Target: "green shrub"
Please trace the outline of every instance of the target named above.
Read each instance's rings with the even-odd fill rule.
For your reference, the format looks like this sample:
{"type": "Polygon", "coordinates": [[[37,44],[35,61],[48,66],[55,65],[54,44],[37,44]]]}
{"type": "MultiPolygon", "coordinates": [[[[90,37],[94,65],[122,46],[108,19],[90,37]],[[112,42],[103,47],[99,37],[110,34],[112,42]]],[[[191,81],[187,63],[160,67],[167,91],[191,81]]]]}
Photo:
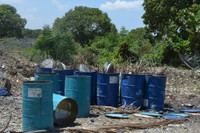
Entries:
{"type": "Polygon", "coordinates": [[[40,62],[45,59],[48,58],[47,54],[46,53],[36,49],[32,48],[28,48],[23,50],[22,51],[22,55],[26,58],[31,61],[38,62],[40,62]]]}
{"type": "Polygon", "coordinates": [[[59,60],[68,65],[69,63],[70,65],[73,61],[74,54],[75,55],[76,55],[78,51],[77,50],[79,46],[78,45],[74,40],[72,35],[70,32],[66,32],[62,33],[58,31],[54,31],[54,32],[47,26],[45,26],[42,32],[42,33],[36,41],[33,47],[33,49],[41,51],[46,53],[47,55],[55,60],[59,60]]]}

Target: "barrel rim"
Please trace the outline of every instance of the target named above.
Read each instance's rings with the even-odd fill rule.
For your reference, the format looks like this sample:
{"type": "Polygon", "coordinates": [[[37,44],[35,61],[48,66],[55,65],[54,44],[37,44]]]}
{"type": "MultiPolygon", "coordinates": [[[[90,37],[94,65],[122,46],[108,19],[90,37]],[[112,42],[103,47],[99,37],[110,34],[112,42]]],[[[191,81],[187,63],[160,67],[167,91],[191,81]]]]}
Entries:
{"type": "Polygon", "coordinates": [[[57,72],[70,71],[74,71],[74,69],[65,69],[67,70],[59,69],[52,69],[52,72],[57,72]]]}
{"type": "Polygon", "coordinates": [[[87,74],[88,73],[88,74],[92,73],[96,73],[98,72],[84,72],[76,71],[73,73],[83,73],[87,74]]]}
{"type": "Polygon", "coordinates": [[[121,73],[98,73],[96,74],[107,75],[119,75],[121,73]]]}
{"type": "Polygon", "coordinates": [[[64,77],[71,78],[85,78],[83,77],[91,78],[91,76],[83,75],[67,75],[64,77]]]}
{"type": "MultiPolygon", "coordinates": [[[[75,108],[77,108],[77,112],[73,112],[73,113],[77,113],[78,115],[78,106],[77,102],[73,99],[68,97],[64,98],[57,104],[57,105],[55,109],[55,111],[58,107],[59,105],[60,107],[61,102],[64,102],[65,101],[66,103],[71,102],[69,103],[73,102],[74,105],[75,103],[75,108]]],[[[58,95],[58,94],[57,93],[57,95],[58,95]]]]}
{"type": "Polygon", "coordinates": [[[59,125],[61,126],[65,126],[73,123],[75,120],[78,114],[78,105],[77,103],[74,99],[66,97],[61,100],[59,102],[56,106],[55,109],[53,109],[55,113],[54,116],[54,123],[59,125]],[[66,115],[68,116],[63,117],[65,118],[60,119],[56,118],[56,110],[62,109],[58,107],[62,107],[60,106],[64,104],[62,103],[65,102],[65,103],[69,105],[65,107],[69,107],[65,109],[67,110],[66,111],[71,113],[66,115]]]}
{"type": "Polygon", "coordinates": [[[127,74],[121,73],[122,75],[135,76],[146,76],[146,74],[127,74]]]}
{"type": "Polygon", "coordinates": [[[52,83],[52,81],[48,80],[36,80],[32,81],[23,81],[23,84],[27,84],[32,83],[33,84],[34,83],[36,84],[41,83],[39,84],[46,83],[52,83]]]}
{"type": "Polygon", "coordinates": [[[45,72],[37,72],[34,74],[45,75],[60,75],[57,73],[45,72]]]}

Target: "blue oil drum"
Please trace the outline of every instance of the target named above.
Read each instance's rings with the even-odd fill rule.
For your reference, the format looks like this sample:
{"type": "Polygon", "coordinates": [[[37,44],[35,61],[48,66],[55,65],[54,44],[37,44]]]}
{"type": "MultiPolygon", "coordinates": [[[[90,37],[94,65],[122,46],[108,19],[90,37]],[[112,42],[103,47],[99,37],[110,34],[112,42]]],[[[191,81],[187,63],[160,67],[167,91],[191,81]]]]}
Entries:
{"type": "Polygon", "coordinates": [[[46,72],[51,73],[52,72],[52,68],[44,68],[37,66],[37,68],[36,72],[46,72]]]}
{"type": "Polygon", "coordinates": [[[81,75],[85,76],[83,75],[87,76],[91,76],[91,86],[90,99],[90,103],[91,105],[95,105],[96,103],[96,84],[97,80],[96,82],[97,78],[97,73],[95,72],[80,72],[76,71],[75,73],[74,71],[74,75],[81,75]]]}
{"type": "Polygon", "coordinates": [[[90,115],[90,97],[91,77],[89,76],[66,76],[65,79],[65,95],[66,97],[74,99],[77,102],[79,111],[78,112],[78,117],[89,117],[90,115]]]}
{"type": "Polygon", "coordinates": [[[53,94],[53,103],[54,119],[54,124],[61,126],[67,126],[73,123],[75,120],[78,114],[78,105],[76,101],[70,98],[67,98],[67,97],[56,94],[53,94]]]}
{"type": "Polygon", "coordinates": [[[58,85],[58,90],[57,94],[60,94],[64,96],[65,82],[65,76],[70,75],[68,76],[73,75],[74,75],[74,70],[52,70],[52,73],[58,73],[59,74],[58,85]]]}
{"type": "Polygon", "coordinates": [[[161,111],[164,109],[164,100],[165,96],[166,80],[166,75],[146,75],[145,77],[146,83],[144,91],[143,108],[144,109],[152,110],[161,111]]]}
{"type": "Polygon", "coordinates": [[[43,130],[52,129],[54,128],[53,121],[53,100],[52,98],[53,94],[52,85],[52,81],[24,81],[22,87],[22,125],[23,131],[43,130]]]}
{"type": "Polygon", "coordinates": [[[51,84],[53,84],[52,88],[53,86],[53,93],[57,93],[58,89],[58,74],[56,73],[43,73],[45,72],[41,73],[37,72],[36,74],[35,72],[35,80],[48,80],[54,82],[51,84]]]}
{"type": "Polygon", "coordinates": [[[121,105],[132,105],[136,107],[138,107],[142,106],[143,102],[143,92],[145,85],[145,75],[140,75],[126,74],[122,74],[121,77],[121,105]]]}
{"type": "Polygon", "coordinates": [[[114,74],[116,73],[111,74],[107,74],[99,73],[97,75],[97,105],[110,106],[112,106],[117,107],[118,105],[119,86],[119,74],[114,74]]]}

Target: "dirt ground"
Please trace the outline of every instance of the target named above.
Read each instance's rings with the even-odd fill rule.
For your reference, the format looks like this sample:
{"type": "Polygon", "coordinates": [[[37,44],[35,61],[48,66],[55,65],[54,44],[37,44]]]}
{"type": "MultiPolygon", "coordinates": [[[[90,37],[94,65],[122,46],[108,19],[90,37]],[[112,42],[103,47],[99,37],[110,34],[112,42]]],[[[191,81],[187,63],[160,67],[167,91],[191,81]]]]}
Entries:
{"type": "MultiPolygon", "coordinates": [[[[128,119],[116,119],[105,117],[104,113],[114,112],[118,112],[122,111],[126,112],[128,110],[123,110],[119,107],[118,109],[114,108],[93,106],[90,111],[91,117],[85,118],[77,118],[74,123],[74,124],[68,127],[61,128],[62,130],[57,132],[114,132],[121,133],[125,132],[146,133],[153,133],[157,132],[162,133],[200,133],[200,113],[191,114],[186,120],[168,120],[161,117],[157,117],[147,118],[139,116],[134,116],[139,111],[135,110],[133,114],[129,112],[130,118],[128,119]]],[[[3,72],[11,82],[11,96],[0,96],[0,131],[7,132],[14,131],[18,132],[22,131],[22,79],[31,77],[35,73],[37,64],[35,63],[26,61],[17,56],[2,52],[0,55],[0,72],[3,72]]],[[[200,108],[200,73],[190,70],[167,67],[166,73],[167,75],[167,79],[165,95],[165,107],[178,113],[180,109],[193,108],[200,108]]],[[[164,69],[161,67],[157,67],[156,70],[164,69]]],[[[3,84],[3,82],[0,82],[0,88],[3,84]]]]}

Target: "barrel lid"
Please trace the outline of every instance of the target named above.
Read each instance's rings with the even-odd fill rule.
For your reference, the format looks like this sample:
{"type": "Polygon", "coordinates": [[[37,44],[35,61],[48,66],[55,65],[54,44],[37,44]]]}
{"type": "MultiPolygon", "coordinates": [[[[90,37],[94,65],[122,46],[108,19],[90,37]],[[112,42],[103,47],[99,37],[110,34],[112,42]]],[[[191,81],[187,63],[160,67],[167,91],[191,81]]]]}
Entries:
{"type": "Polygon", "coordinates": [[[130,118],[130,116],[125,114],[115,113],[106,113],[105,115],[106,117],[117,118],[121,118],[126,119],[130,118]]]}
{"type": "Polygon", "coordinates": [[[187,112],[196,113],[200,112],[200,109],[180,109],[181,112],[187,112]]]}
{"type": "Polygon", "coordinates": [[[185,113],[181,113],[169,112],[171,113],[167,113],[167,115],[175,115],[184,116],[182,117],[190,116],[190,115],[185,113]]]}
{"type": "Polygon", "coordinates": [[[187,118],[180,115],[169,115],[167,114],[162,116],[167,119],[179,119],[183,120],[187,119],[187,118]]]}
{"type": "Polygon", "coordinates": [[[140,114],[152,116],[163,116],[161,114],[153,112],[149,112],[143,111],[145,112],[139,112],[140,114]]]}

